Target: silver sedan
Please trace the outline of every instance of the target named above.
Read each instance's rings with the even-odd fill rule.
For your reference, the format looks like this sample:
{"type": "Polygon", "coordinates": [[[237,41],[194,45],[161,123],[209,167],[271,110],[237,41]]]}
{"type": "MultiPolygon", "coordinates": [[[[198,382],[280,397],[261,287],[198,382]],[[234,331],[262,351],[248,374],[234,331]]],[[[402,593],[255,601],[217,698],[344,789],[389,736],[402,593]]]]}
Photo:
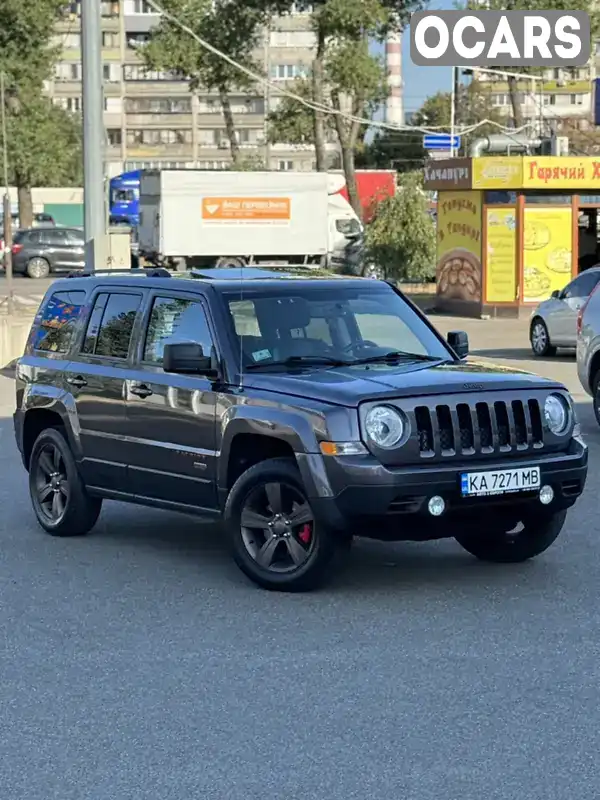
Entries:
{"type": "Polygon", "coordinates": [[[575,348],[577,341],[576,329],[578,312],[596,287],[600,280],[600,266],[596,266],[583,272],[570,282],[563,290],[553,292],[551,297],[538,305],[531,315],[530,334],[530,341],[533,352],[536,356],[554,356],[558,347],[575,348]]]}

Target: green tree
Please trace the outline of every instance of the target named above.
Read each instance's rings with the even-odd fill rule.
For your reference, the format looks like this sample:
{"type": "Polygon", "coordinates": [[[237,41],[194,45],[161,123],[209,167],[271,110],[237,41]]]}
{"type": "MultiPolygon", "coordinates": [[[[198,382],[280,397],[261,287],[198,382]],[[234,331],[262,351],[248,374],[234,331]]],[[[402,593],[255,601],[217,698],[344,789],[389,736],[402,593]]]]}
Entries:
{"type": "MultiPolygon", "coordinates": [[[[28,226],[33,223],[29,175],[38,170],[21,171],[20,166],[27,161],[31,165],[35,160],[43,173],[43,163],[47,161],[45,146],[40,146],[40,139],[36,139],[37,149],[34,153],[24,153],[22,147],[28,147],[34,135],[30,129],[31,125],[39,124],[42,119],[46,120],[45,130],[58,119],[42,102],[44,81],[50,77],[61,48],[52,45],[55,24],[66,4],[60,0],[36,0],[30,3],[19,0],[2,0],[0,5],[2,22],[0,26],[0,71],[4,74],[7,128],[15,138],[13,144],[8,143],[13,162],[11,166],[15,182],[19,191],[19,207],[21,223],[28,226]]],[[[69,147],[68,143],[59,144],[53,140],[46,143],[52,148],[69,147]]],[[[53,128],[54,134],[60,133],[63,127],[53,128]]]]}
{"type": "Polygon", "coordinates": [[[395,196],[383,200],[379,206],[377,215],[366,229],[365,241],[368,257],[385,278],[403,281],[420,281],[435,272],[436,237],[435,232],[435,225],[428,211],[428,200],[422,188],[422,172],[411,172],[404,176],[395,196]]]}
{"type": "MultiPolygon", "coordinates": [[[[201,88],[218,92],[232,159],[235,165],[241,160],[241,153],[237,137],[235,121],[229,98],[231,91],[249,91],[254,83],[241,70],[206,49],[197,40],[166,16],[162,16],[159,24],[153,31],[149,42],[142,51],[146,64],[152,69],[172,71],[189,80],[190,91],[195,92],[201,88]]],[[[241,2],[229,0],[162,0],[162,7],[197,35],[237,62],[254,71],[260,72],[262,68],[253,61],[253,52],[259,43],[265,16],[263,11],[241,2]]]]}
{"type": "MultiPolygon", "coordinates": [[[[19,214],[22,227],[29,227],[33,221],[33,209],[31,197],[31,187],[39,186],[81,185],[83,175],[82,166],[81,124],[79,119],[53,104],[49,98],[35,96],[22,105],[18,112],[7,114],[7,150],[10,183],[17,186],[19,203],[19,214]]],[[[4,145],[0,130],[0,146],[4,145]]]]}

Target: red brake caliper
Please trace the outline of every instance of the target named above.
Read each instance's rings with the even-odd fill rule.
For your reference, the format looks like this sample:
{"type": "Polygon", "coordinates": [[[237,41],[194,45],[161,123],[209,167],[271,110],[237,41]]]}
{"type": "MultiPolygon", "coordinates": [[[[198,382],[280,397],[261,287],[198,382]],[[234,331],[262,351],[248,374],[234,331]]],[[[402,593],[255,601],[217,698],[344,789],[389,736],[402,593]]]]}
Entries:
{"type": "Polygon", "coordinates": [[[312,534],[312,529],[310,524],[306,523],[301,530],[298,535],[298,537],[303,544],[309,544],[312,534]]]}

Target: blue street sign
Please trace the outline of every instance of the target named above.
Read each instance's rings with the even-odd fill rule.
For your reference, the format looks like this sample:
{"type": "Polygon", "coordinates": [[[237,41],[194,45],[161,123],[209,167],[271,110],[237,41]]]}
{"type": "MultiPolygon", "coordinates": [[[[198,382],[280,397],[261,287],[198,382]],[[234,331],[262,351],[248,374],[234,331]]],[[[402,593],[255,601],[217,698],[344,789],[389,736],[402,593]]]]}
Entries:
{"type": "Polygon", "coordinates": [[[423,136],[423,147],[428,150],[442,150],[459,149],[460,145],[461,137],[458,135],[451,136],[450,134],[433,134],[423,136]]]}

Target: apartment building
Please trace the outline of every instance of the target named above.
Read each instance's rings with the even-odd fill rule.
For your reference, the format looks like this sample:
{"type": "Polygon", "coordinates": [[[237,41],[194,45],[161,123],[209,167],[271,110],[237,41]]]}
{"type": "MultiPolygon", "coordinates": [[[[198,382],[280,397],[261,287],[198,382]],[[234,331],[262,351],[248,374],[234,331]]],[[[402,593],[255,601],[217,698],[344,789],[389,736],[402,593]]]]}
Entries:
{"type": "MultiPolygon", "coordinates": [[[[600,45],[596,49],[599,55],[594,57],[586,67],[576,68],[547,69],[540,77],[544,80],[526,79],[518,83],[518,94],[524,122],[532,122],[538,130],[548,134],[553,126],[558,132],[568,136],[569,132],[589,130],[593,123],[593,89],[596,72],[596,58],[600,58],[600,45]]],[[[506,79],[501,76],[479,73],[477,77],[489,92],[492,104],[500,113],[508,118],[512,115],[512,104],[506,79]]]]}
{"type": "MultiPolygon", "coordinates": [[[[140,52],[160,17],[145,0],[101,0],[102,46],[107,174],[111,176],[126,170],[142,168],[180,168],[225,169],[231,164],[230,150],[217,93],[201,92],[193,97],[186,82],[172,73],[145,70],[140,52]]],[[[281,101],[276,92],[259,85],[249,94],[239,92],[230,96],[241,148],[249,155],[259,156],[272,170],[310,170],[314,168],[314,150],[310,145],[270,144],[266,143],[266,116],[281,101]]],[[[296,4],[292,14],[276,19],[265,33],[256,58],[275,85],[289,86],[295,78],[308,73],[313,56],[314,37],[306,7],[296,4]]],[[[61,59],[47,88],[54,102],[73,112],[79,112],[82,108],[80,7],[74,3],[56,26],[55,41],[62,49],[61,59]]],[[[336,165],[339,152],[332,141],[329,145],[332,166],[336,165]]]]}

